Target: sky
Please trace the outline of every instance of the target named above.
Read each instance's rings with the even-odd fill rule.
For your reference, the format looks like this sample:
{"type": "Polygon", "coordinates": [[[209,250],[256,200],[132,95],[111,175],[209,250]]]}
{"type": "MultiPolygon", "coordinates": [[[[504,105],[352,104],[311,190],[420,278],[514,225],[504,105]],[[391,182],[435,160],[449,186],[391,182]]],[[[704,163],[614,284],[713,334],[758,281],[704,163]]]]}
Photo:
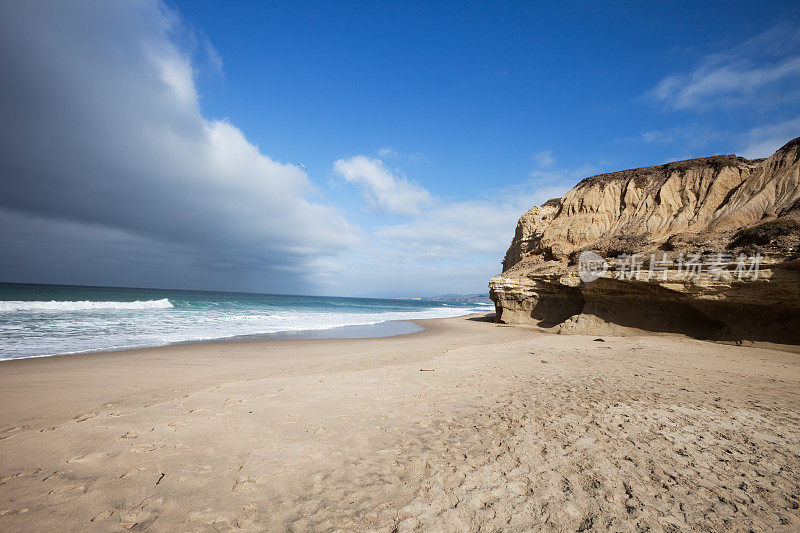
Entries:
{"type": "Polygon", "coordinates": [[[800,133],[800,5],[796,2],[528,2],[378,2],[42,1],[0,3],[0,281],[383,297],[486,292],[489,278],[498,273],[519,216],[531,207],[564,194],[584,176],[721,153],[763,158],[800,133]]]}

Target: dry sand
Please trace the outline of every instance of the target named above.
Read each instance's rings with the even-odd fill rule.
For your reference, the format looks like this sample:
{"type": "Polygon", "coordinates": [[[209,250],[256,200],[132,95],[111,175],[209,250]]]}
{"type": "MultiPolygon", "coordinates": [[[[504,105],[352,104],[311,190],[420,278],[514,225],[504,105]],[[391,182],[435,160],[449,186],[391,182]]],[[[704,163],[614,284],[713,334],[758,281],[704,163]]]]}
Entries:
{"type": "Polygon", "coordinates": [[[190,345],[137,351],[0,362],[0,530],[288,530],[468,531],[487,530],[763,530],[800,528],[800,358],[795,354],[663,336],[618,337],[560,336],[473,319],[427,320],[425,332],[383,339],[252,342],[190,345]]]}

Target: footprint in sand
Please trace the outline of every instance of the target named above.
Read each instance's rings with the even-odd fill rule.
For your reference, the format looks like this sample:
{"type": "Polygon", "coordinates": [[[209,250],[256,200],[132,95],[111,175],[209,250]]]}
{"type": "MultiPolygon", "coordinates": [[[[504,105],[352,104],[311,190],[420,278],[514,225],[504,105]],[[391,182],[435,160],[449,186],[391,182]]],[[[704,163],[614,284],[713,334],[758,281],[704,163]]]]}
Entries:
{"type": "Polygon", "coordinates": [[[98,522],[106,519],[112,516],[113,514],[113,510],[104,510],[90,519],[91,522],[98,522]]]}
{"type": "Polygon", "coordinates": [[[91,419],[95,417],[99,414],[98,411],[90,411],[92,412],[82,414],[75,417],[74,418],[78,423],[91,419]]]}
{"type": "Polygon", "coordinates": [[[130,451],[134,453],[144,453],[156,451],[156,450],[166,448],[168,443],[162,442],[155,442],[153,443],[134,444],[130,446],[130,451]]]}
{"type": "Polygon", "coordinates": [[[163,500],[162,498],[155,498],[148,496],[137,505],[120,516],[120,525],[125,529],[130,530],[135,528],[138,531],[147,529],[158,519],[158,511],[163,500]]]}
{"type": "Polygon", "coordinates": [[[13,437],[18,432],[29,428],[30,426],[19,425],[21,426],[16,426],[2,431],[2,435],[0,435],[0,441],[13,437]]]}
{"type": "Polygon", "coordinates": [[[78,493],[85,494],[88,490],[86,485],[78,483],[80,484],[76,484],[68,485],[56,488],[53,492],[54,492],[60,496],[65,497],[78,493]]]}
{"type": "Polygon", "coordinates": [[[13,433],[27,428],[30,426],[21,425],[20,426],[16,426],[6,429],[2,430],[2,433],[13,433]]]}
{"type": "Polygon", "coordinates": [[[182,468],[193,471],[195,470],[199,472],[206,472],[212,470],[212,467],[208,465],[203,465],[185,464],[187,465],[182,465],[182,468]]]}
{"type": "MultiPolygon", "coordinates": [[[[226,517],[219,515],[216,511],[211,508],[207,508],[200,511],[191,512],[187,517],[190,522],[203,524],[210,527],[214,530],[219,531],[226,531],[236,529],[226,517]]],[[[198,530],[198,528],[194,528],[193,530],[198,530]]],[[[203,528],[204,531],[209,528],[203,528]]],[[[238,526],[242,528],[246,526],[238,526]]]]}
{"type": "Polygon", "coordinates": [[[134,439],[139,437],[140,433],[135,431],[129,431],[124,434],[116,439],[116,441],[126,440],[130,439],[134,439]]]}
{"type": "Polygon", "coordinates": [[[186,422],[178,421],[174,421],[176,422],[171,422],[167,424],[166,428],[174,432],[178,431],[184,428],[186,424],[184,423],[186,422]]]}
{"type": "Polygon", "coordinates": [[[141,468],[138,468],[138,467],[126,471],[119,475],[119,479],[123,479],[132,477],[136,475],[141,471],[145,469],[141,468]]]}
{"type": "Polygon", "coordinates": [[[59,476],[59,471],[52,471],[52,472],[46,475],[41,481],[44,482],[51,478],[55,476],[59,476]]]}
{"type": "Polygon", "coordinates": [[[13,474],[4,476],[0,476],[0,485],[3,485],[8,480],[20,477],[25,477],[37,475],[41,470],[39,469],[32,469],[18,472],[13,474]]]}
{"type": "Polygon", "coordinates": [[[266,484],[268,482],[259,476],[244,476],[237,478],[231,491],[236,493],[244,491],[253,490],[262,485],[266,484]]]}
{"type": "Polygon", "coordinates": [[[237,527],[242,528],[247,528],[252,526],[255,522],[257,515],[258,507],[255,503],[251,503],[246,505],[242,508],[242,512],[241,516],[237,519],[236,523],[237,527]]]}
{"type": "Polygon", "coordinates": [[[21,508],[19,509],[0,509],[0,517],[12,515],[17,514],[21,514],[26,513],[30,510],[27,508],[21,508]]]}
{"type": "Polygon", "coordinates": [[[90,461],[109,456],[111,454],[96,452],[94,453],[86,454],[74,457],[68,460],[67,463],[82,463],[90,461]]]}

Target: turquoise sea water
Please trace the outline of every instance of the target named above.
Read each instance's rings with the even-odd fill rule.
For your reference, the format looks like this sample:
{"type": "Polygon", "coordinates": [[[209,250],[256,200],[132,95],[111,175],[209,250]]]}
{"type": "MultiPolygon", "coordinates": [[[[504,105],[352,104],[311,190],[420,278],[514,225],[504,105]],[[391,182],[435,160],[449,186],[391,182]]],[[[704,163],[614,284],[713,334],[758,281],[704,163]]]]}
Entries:
{"type": "Polygon", "coordinates": [[[301,337],[350,336],[357,337],[404,333],[419,330],[413,325],[396,321],[430,318],[441,318],[492,310],[492,305],[446,301],[349,298],[147,289],[15,284],[0,284],[0,359],[7,359],[157,346],[177,343],[239,338],[250,336],[301,337]]]}

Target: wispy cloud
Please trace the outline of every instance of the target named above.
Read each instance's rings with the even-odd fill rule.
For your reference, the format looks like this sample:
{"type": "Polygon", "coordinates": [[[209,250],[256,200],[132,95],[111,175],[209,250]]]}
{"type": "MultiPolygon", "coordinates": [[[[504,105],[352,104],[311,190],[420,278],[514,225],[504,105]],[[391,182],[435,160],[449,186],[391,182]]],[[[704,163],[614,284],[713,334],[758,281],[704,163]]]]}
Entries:
{"type": "Polygon", "coordinates": [[[397,151],[389,147],[382,147],[377,152],[380,157],[385,159],[388,158],[397,158],[399,155],[397,151]]]}
{"type": "Polygon", "coordinates": [[[421,152],[408,153],[399,151],[391,147],[386,146],[377,150],[377,155],[384,160],[400,161],[414,163],[423,163],[430,164],[431,160],[421,152]]]}
{"type": "Polygon", "coordinates": [[[395,295],[421,295],[445,292],[474,292],[485,291],[489,279],[501,271],[501,260],[513,236],[516,223],[520,215],[532,206],[545,201],[551,191],[542,190],[534,196],[509,196],[503,195],[477,200],[450,202],[439,199],[405,223],[377,227],[365,244],[338,264],[345,266],[331,284],[348,293],[372,292],[379,287],[384,291],[393,291],[395,295]]]}
{"type": "Polygon", "coordinates": [[[564,193],[581,179],[597,171],[594,167],[586,165],[575,168],[568,168],[557,164],[557,159],[551,149],[534,153],[531,157],[535,163],[534,168],[530,171],[528,180],[505,188],[508,194],[520,194],[524,197],[530,197],[532,193],[544,190],[555,191],[563,191],[558,196],[564,193]]]}
{"type": "Polygon", "coordinates": [[[760,158],[769,156],[788,141],[796,137],[800,136],[800,116],[795,118],[771,124],[764,125],[752,129],[743,135],[741,154],[748,158],[760,158]]]}
{"type": "Polygon", "coordinates": [[[731,133],[716,130],[705,124],[690,124],[678,127],[672,127],[642,132],[639,136],[620,139],[625,142],[644,142],[650,144],[655,144],[679,147],[686,157],[692,157],[698,155],[706,155],[705,150],[715,142],[724,141],[730,141],[731,133]]]}
{"type": "Polygon", "coordinates": [[[224,78],[224,63],[221,55],[213,45],[209,39],[206,37],[203,39],[205,55],[212,69],[220,78],[224,78]]]}
{"type": "Polygon", "coordinates": [[[756,104],[763,105],[782,100],[787,97],[798,97],[796,87],[800,80],[800,29],[781,25],[760,34],[731,49],[703,57],[691,71],[672,74],[662,80],[646,95],[673,110],[697,110],[722,105],[743,105],[756,104]]]}
{"type": "Polygon", "coordinates": [[[547,168],[551,167],[556,163],[556,159],[555,159],[551,150],[545,150],[533,154],[532,158],[536,163],[539,168],[547,168]]]}
{"type": "Polygon", "coordinates": [[[427,190],[394,173],[385,166],[382,160],[359,155],[346,159],[340,159],[334,162],[334,172],[343,177],[346,181],[359,187],[368,203],[376,208],[399,214],[408,215],[419,214],[422,207],[431,202],[431,196],[427,190]]]}
{"type": "Polygon", "coordinates": [[[757,158],[768,157],[784,144],[794,138],[800,136],[800,116],[791,119],[778,121],[757,126],[741,132],[714,130],[706,126],[698,125],[644,132],[638,137],[619,139],[620,142],[634,142],[643,141],[647,143],[671,146],[678,146],[680,151],[670,158],[666,158],[664,162],[711,155],[707,148],[717,143],[727,147],[724,153],[733,153],[749,158],[757,158]]]}
{"type": "Polygon", "coordinates": [[[507,247],[517,219],[525,209],[518,202],[465,201],[449,203],[443,202],[416,217],[408,223],[380,228],[376,235],[385,242],[387,250],[400,251],[413,261],[426,260],[448,260],[485,254],[495,258],[500,258],[507,247]]]}
{"type": "Polygon", "coordinates": [[[529,175],[531,182],[520,184],[520,186],[541,188],[544,187],[552,187],[564,189],[564,192],[577,183],[581,178],[589,176],[597,172],[596,167],[585,165],[580,167],[574,168],[553,167],[547,168],[537,168],[531,171],[529,175]]]}
{"type": "MultiPolygon", "coordinates": [[[[531,207],[554,197],[560,197],[589,171],[558,169],[555,156],[550,152],[537,163],[551,167],[535,171],[537,179],[526,179],[516,184],[502,188],[488,189],[481,198],[455,201],[426,194],[413,213],[405,209],[407,217],[402,223],[378,225],[360,247],[354,250],[338,264],[340,273],[329,281],[343,292],[356,293],[391,280],[391,289],[399,295],[435,294],[439,287],[450,287],[450,291],[473,292],[485,289],[488,279],[501,270],[500,262],[511,240],[518,218],[531,207]],[[357,280],[351,274],[358,270],[357,280]]],[[[407,207],[400,199],[408,182],[387,169],[382,161],[361,155],[334,163],[334,171],[344,176],[350,175],[365,193],[365,198],[373,205],[380,204],[378,196],[383,197],[383,203],[395,202],[407,207]]]]}

